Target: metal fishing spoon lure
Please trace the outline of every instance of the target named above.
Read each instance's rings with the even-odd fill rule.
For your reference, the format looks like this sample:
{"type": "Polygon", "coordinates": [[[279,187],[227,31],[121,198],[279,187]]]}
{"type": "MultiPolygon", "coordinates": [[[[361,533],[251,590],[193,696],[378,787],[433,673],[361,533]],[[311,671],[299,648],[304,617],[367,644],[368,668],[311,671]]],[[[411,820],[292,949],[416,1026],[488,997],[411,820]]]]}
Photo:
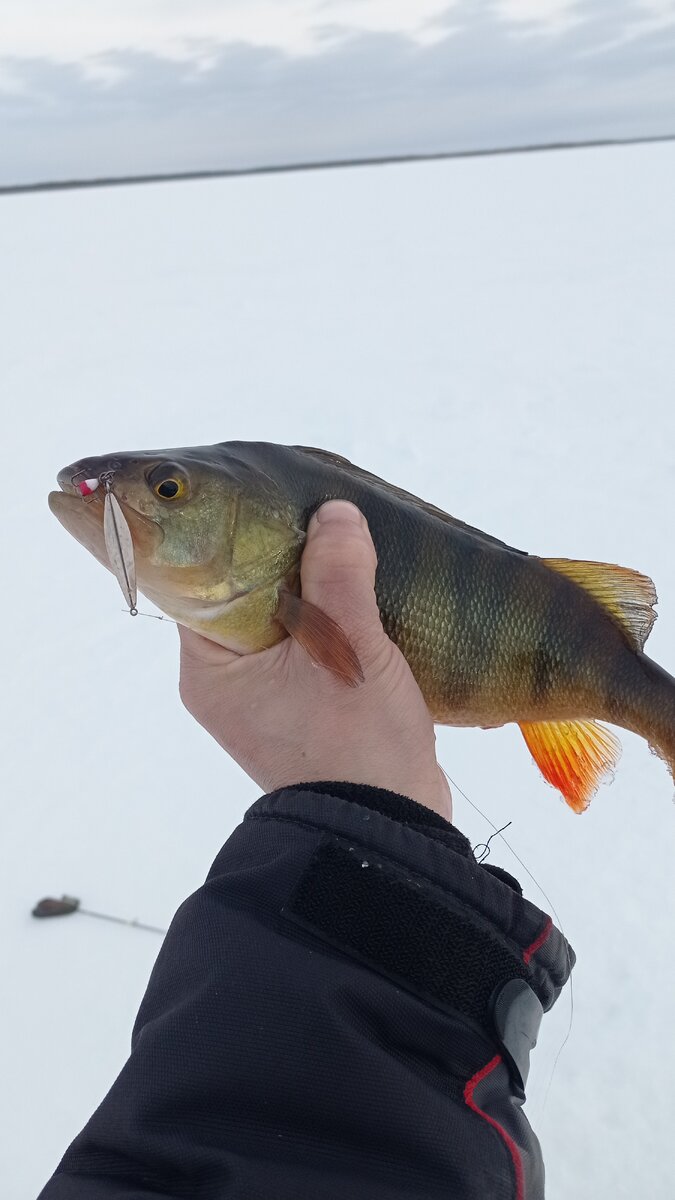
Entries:
{"type": "MultiPolygon", "coordinates": [[[[101,476],[100,481],[105,485],[104,516],[104,539],[111,567],[116,577],[127,602],[132,616],[138,615],[134,547],[129,527],[120,505],[112,491],[111,481],[109,477],[101,476]]],[[[86,481],[91,491],[94,480],[86,481]]]]}

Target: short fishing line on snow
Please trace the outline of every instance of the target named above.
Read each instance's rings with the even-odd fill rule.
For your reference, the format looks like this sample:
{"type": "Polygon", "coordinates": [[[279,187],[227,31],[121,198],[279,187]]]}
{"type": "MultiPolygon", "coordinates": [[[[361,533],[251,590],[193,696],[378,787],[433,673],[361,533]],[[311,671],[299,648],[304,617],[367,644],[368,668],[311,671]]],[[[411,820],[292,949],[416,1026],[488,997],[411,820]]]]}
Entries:
{"type": "MultiPolygon", "coordinates": [[[[541,1107],[541,1114],[543,1114],[560,1057],[571,1036],[574,1014],[574,998],[572,968],[568,941],[562,922],[556,909],[546,892],[504,836],[503,831],[511,822],[499,829],[492,821],[466,794],[440,763],[439,765],[447,780],[457,792],[491,827],[494,832],[485,843],[477,845],[473,852],[483,846],[489,851],[489,845],[493,838],[499,836],[507,848],[526,873],[542,896],[552,913],[563,936],[567,961],[570,1001],[569,1023],[564,1037],[555,1057],[541,1107]]],[[[482,863],[487,856],[484,851],[475,861],[482,863]]]]}

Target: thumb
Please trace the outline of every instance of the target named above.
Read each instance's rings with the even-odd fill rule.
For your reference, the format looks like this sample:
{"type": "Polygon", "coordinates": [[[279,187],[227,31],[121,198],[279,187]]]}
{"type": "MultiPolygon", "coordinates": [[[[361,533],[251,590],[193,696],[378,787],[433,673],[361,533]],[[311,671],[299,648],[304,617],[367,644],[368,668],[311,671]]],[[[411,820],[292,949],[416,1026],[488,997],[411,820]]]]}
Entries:
{"type": "Polygon", "coordinates": [[[375,593],[376,552],[365,518],[353,504],[342,500],[327,501],[315,514],[310,522],[301,562],[301,585],[303,598],[318,606],[340,625],[348,637],[370,635],[386,636],[381,624],[375,593]]]}

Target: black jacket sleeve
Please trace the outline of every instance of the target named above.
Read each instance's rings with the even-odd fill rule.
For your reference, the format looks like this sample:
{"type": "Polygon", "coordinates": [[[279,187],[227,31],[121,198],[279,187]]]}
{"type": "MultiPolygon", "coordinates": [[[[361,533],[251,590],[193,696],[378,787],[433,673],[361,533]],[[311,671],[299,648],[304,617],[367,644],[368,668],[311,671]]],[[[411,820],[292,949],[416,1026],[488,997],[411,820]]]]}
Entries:
{"type": "Polygon", "coordinates": [[[456,1200],[540,1200],[545,1191],[539,1146],[522,1111],[528,1062],[542,1012],[554,1003],[575,959],[551,920],[525,899],[510,875],[477,865],[467,840],[443,818],[400,795],[344,783],[316,783],[281,790],[257,801],[222,849],[203,886],[180,907],[162,946],[134,1027],[131,1055],[110,1091],[41,1193],[40,1200],[456,1200]]]}

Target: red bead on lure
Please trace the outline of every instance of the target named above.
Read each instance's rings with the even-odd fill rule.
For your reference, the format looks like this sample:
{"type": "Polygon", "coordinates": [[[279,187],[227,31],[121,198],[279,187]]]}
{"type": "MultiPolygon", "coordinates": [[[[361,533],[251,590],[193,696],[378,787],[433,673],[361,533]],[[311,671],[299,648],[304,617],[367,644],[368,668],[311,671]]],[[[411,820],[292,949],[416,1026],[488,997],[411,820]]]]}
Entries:
{"type": "Polygon", "coordinates": [[[97,478],[91,478],[93,479],[86,480],[76,485],[82,496],[84,497],[93,493],[98,488],[100,480],[97,478]]]}

